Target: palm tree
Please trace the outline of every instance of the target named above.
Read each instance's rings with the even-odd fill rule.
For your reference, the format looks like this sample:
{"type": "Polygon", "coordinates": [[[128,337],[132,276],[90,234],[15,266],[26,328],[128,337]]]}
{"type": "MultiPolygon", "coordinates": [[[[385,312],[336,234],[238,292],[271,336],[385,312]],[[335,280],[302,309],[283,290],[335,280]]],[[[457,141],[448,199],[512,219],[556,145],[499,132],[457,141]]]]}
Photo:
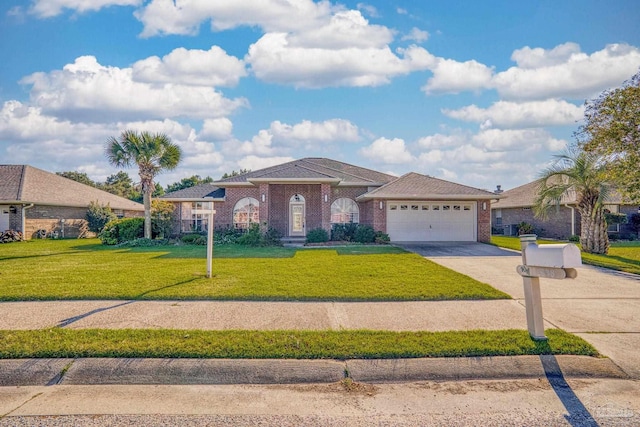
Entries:
{"type": "Polygon", "coordinates": [[[550,209],[559,207],[560,203],[568,200],[574,199],[581,217],[581,224],[580,241],[583,251],[590,253],[607,254],[609,247],[609,241],[607,231],[607,224],[604,212],[604,203],[609,193],[609,187],[604,181],[603,175],[604,169],[604,163],[598,155],[574,149],[563,154],[556,156],[557,160],[552,166],[542,172],[538,189],[538,195],[534,207],[536,215],[544,218],[550,209]]]}
{"type": "Polygon", "coordinates": [[[124,130],[118,139],[111,137],[106,142],[105,154],[108,160],[115,167],[128,167],[138,164],[145,213],[144,232],[144,238],[151,238],[151,195],[155,188],[153,181],[154,177],[163,171],[176,169],[182,154],[179,147],[171,141],[170,137],[160,133],[154,134],[145,131],[140,133],[130,130],[124,130]]]}

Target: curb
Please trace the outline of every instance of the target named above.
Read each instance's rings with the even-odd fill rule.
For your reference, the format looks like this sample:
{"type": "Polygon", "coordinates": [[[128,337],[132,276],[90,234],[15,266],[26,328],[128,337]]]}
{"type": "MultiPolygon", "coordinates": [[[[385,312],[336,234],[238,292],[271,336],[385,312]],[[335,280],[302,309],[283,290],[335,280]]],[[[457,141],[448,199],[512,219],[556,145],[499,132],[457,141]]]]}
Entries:
{"type": "Polygon", "coordinates": [[[577,378],[630,379],[630,377],[609,359],[584,356],[544,356],[516,356],[482,357],[401,359],[350,360],[346,361],[328,360],[254,359],[146,359],[124,358],[34,359],[14,359],[0,360],[0,386],[104,385],[200,385],[333,383],[348,377],[357,382],[380,383],[428,381],[495,380],[564,377],[577,378]]]}

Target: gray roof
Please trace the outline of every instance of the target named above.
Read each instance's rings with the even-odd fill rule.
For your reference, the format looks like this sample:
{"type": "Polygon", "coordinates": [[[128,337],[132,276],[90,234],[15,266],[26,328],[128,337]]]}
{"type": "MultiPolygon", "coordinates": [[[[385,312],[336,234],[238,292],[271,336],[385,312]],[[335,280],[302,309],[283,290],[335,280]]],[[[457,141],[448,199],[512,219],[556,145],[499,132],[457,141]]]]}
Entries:
{"type": "Polygon", "coordinates": [[[103,205],[108,205],[113,209],[144,211],[143,205],[133,201],[66,178],[28,165],[0,165],[0,203],[32,203],[42,205],[78,207],[87,207],[93,200],[103,205]]]}
{"type": "Polygon", "coordinates": [[[343,185],[355,184],[376,186],[388,183],[397,177],[376,171],[325,158],[304,158],[298,160],[250,172],[218,181],[214,184],[221,186],[263,181],[295,181],[295,180],[339,183],[343,185]]]}
{"type": "Polygon", "coordinates": [[[199,200],[205,198],[223,199],[225,196],[225,189],[216,186],[210,183],[205,183],[167,193],[159,198],[170,200],[199,200]]]}
{"type": "MultiPolygon", "coordinates": [[[[506,191],[501,194],[504,198],[491,205],[492,209],[501,209],[525,207],[530,207],[534,205],[537,197],[538,189],[540,185],[540,180],[534,181],[506,191]]],[[[570,191],[562,197],[561,204],[576,204],[576,195],[575,191],[570,191]]],[[[618,191],[612,191],[609,196],[607,201],[612,204],[619,204],[623,203],[622,197],[618,191]]]]}
{"type": "Polygon", "coordinates": [[[412,172],[404,175],[391,182],[369,192],[359,197],[358,200],[379,199],[456,199],[466,200],[495,199],[501,197],[494,193],[487,191],[416,173],[412,172]]]}

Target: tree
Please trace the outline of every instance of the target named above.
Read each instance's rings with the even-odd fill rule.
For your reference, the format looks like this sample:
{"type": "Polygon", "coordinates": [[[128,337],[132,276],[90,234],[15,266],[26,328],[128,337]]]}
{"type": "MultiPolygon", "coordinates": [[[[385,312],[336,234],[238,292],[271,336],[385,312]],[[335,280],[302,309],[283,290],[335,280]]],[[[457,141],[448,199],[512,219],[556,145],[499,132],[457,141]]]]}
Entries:
{"type": "Polygon", "coordinates": [[[131,177],[125,171],[120,171],[115,174],[110,175],[106,180],[104,184],[101,185],[101,189],[110,193],[132,200],[141,200],[141,196],[140,191],[137,190],[131,177]]]}
{"type": "Polygon", "coordinates": [[[629,80],[623,83],[621,87],[603,92],[599,97],[586,103],[585,116],[585,122],[576,133],[579,144],[586,150],[603,156],[607,162],[607,177],[611,182],[616,184],[619,190],[633,201],[640,203],[640,146],[640,71],[629,80]]]}
{"type": "Polygon", "coordinates": [[[167,238],[171,234],[172,230],[173,213],[176,207],[170,202],[162,200],[152,200],[152,216],[153,230],[155,234],[163,238],[167,238]]]}
{"type": "Polygon", "coordinates": [[[609,192],[609,187],[604,180],[604,174],[605,164],[599,155],[575,149],[557,156],[557,161],[550,167],[542,172],[538,191],[538,195],[534,205],[536,215],[544,218],[551,209],[559,207],[563,199],[575,194],[578,212],[581,216],[581,224],[580,241],[583,251],[590,253],[607,254],[609,246],[604,208],[604,204],[609,192]]]}
{"type": "Polygon", "coordinates": [[[86,173],[74,171],[67,171],[63,172],[56,172],[57,175],[64,177],[83,184],[93,187],[97,187],[97,185],[94,181],[90,179],[86,173]]]}
{"type": "Polygon", "coordinates": [[[238,171],[232,170],[232,172],[230,173],[224,173],[221,179],[224,179],[240,175],[247,173],[251,171],[251,169],[241,169],[238,171]]]}
{"type": "Polygon", "coordinates": [[[151,220],[151,197],[155,187],[153,180],[155,176],[164,171],[175,169],[179,163],[182,155],[180,148],[166,135],[160,133],[154,134],[144,131],[140,133],[130,130],[124,130],[118,138],[111,137],[106,141],[105,153],[109,162],[116,167],[129,167],[137,164],[139,173],[145,213],[144,230],[144,237],[150,239],[152,235],[151,220]]]}
{"type": "Polygon", "coordinates": [[[202,178],[198,175],[194,175],[188,178],[184,178],[179,182],[174,183],[170,184],[165,188],[167,193],[191,187],[202,184],[209,183],[213,182],[213,178],[209,176],[202,178]]]}
{"type": "Polygon", "coordinates": [[[89,230],[95,233],[100,233],[108,222],[109,222],[118,218],[112,211],[109,205],[100,205],[97,201],[93,202],[92,200],[86,213],[87,224],[89,230]]]}

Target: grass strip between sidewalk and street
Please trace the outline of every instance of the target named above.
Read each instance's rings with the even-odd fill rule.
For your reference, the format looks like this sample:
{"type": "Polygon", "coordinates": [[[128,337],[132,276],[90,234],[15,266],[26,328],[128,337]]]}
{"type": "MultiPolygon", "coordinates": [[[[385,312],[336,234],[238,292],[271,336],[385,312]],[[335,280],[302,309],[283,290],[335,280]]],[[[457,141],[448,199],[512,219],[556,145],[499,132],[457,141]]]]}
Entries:
{"type": "MultiPolygon", "coordinates": [[[[591,265],[634,274],[640,274],[640,241],[620,241],[618,242],[612,242],[607,255],[594,254],[583,252],[581,254],[583,264],[591,265]]],[[[521,251],[520,241],[518,237],[500,236],[492,236],[491,241],[494,245],[506,248],[521,251]]],[[[539,239],[538,244],[552,244],[563,243],[558,241],[539,239]]]]}
{"type": "Polygon", "coordinates": [[[474,279],[441,266],[418,255],[390,246],[356,246],[330,249],[248,248],[228,245],[213,252],[223,257],[213,260],[213,278],[206,278],[206,251],[203,247],[163,246],[143,248],[118,248],[101,246],[96,238],[83,240],[41,240],[0,245],[0,301],[56,300],[214,300],[303,301],[405,301],[510,299],[508,295],[474,279]]]}
{"type": "Polygon", "coordinates": [[[485,330],[434,332],[400,332],[361,330],[327,331],[297,331],[291,330],[269,331],[236,330],[222,331],[133,329],[123,330],[85,329],[76,330],[54,328],[41,330],[24,330],[0,331],[0,358],[67,358],[90,357],[145,358],[209,358],[256,359],[277,358],[300,359],[349,359],[498,356],[560,354],[599,356],[595,348],[581,338],[558,329],[547,329],[548,341],[533,341],[526,330],[507,330],[489,331],[485,330]]]}

